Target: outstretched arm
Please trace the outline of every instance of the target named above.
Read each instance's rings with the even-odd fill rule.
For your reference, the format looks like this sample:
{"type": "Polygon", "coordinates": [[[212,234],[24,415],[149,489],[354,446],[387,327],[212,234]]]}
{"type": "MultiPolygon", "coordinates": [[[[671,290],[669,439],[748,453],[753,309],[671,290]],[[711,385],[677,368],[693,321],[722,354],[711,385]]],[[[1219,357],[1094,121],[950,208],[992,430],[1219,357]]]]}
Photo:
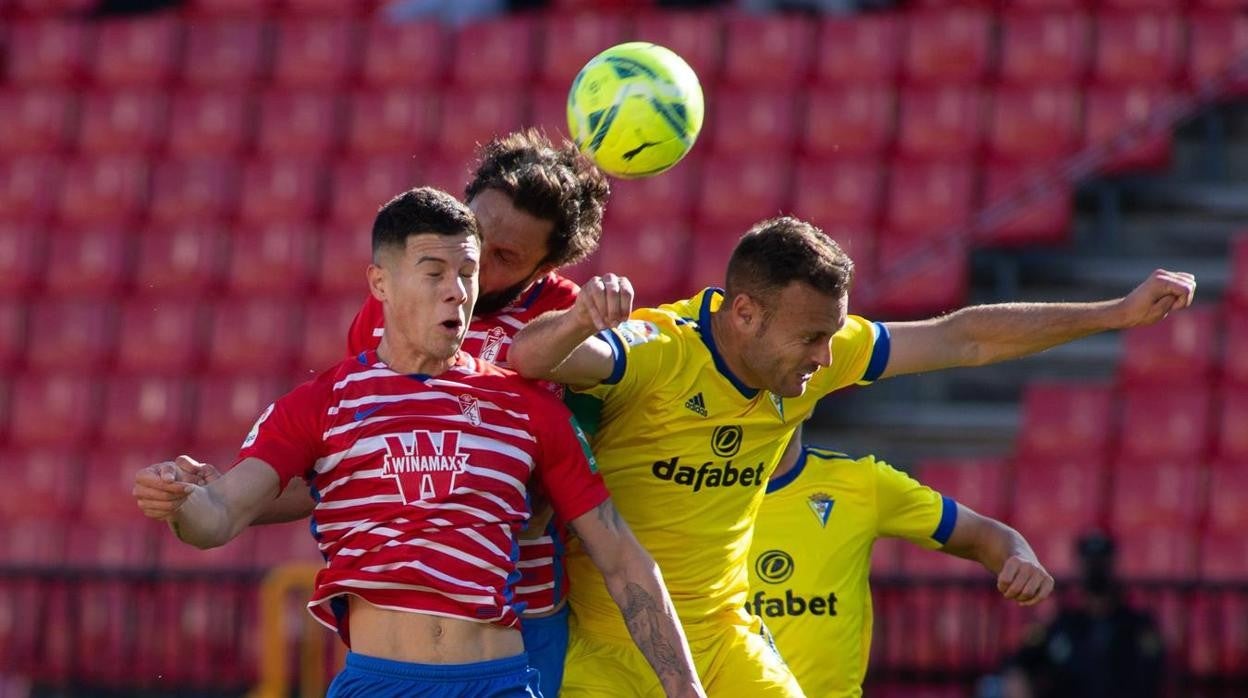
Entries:
{"type": "Polygon", "coordinates": [[[1195,277],[1191,274],[1156,270],[1125,298],[1091,303],[1012,303],[968,307],[942,317],[916,322],[887,323],[891,341],[890,359],[883,377],[965,366],[979,366],[1022,357],[1099,332],[1152,324],[1161,320],[1170,312],[1188,307],[1192,302],[1196,287],[1195,277]]]}
{"type": "MultiPolygon", "coordinates": [[[[308,484],[301,478],[292,479],[277,498],[271,501],[251,525],[262,525],[292,522],[306,518],[311,515],[315,507],[308,484]]],[[[182,481],[198,485],[207,485],[221,477],[220,471],[213,465],[206,463],[198,463],[190,459],[178,459],[176,471],[170,470],[171,482],[182,481]]],[[[181,488],[169,488],[173,491],[157,489],[148,490],[148,496],[158,496],[159,507],[170,513],[190,494],[181,488]]],[[[154,464],[145,469],[149,474],[144,477],[159,481],[164,464],[154,464]]],[[[136,484],[135,497],[140,495],[136,484]]]]}
{"type": "Polygon", "coordinates": [[[609,499],[596,508],[572,521],[571,526],[584,544],[591,558],[602,572],[608,590],[619,607],[632,638],[658,676],[667,696],[706,696],[696,673],[690,649],[657,565],[633,535],[609,499]]]}
{"type": "Polygon", "coordinates": [[[167,521],[177,536],[185,542],[200,548],[218,547],[230,541],[260,516],[278,494],[279,476],[272,466],[257,458],[247,458],[222,476],[206,485],[194,484],[179,474],[200,465],[187,456],[179,456],[176,462],[164,462],[139,471],[133,493],[142,511],[149,517],[167,521]]]}
{"type": "Polygon", "coordinates": [[[549,380],[581,388],[599,384],[610,376],[614,367],[614,358],[609,344],[593,335],[627,320],[632,308],[632,287],[627,278],[609,274],[603,277],[594,277],[582,287],[575,304],[566,310],[550,312],[532,321],[515,336],[508,352],[508,361],[516,371],[526,378],[549,380]]]}
{"type": "Polygon", "coordinates": [[[1018,531],[997,520],[983,516],[959,503],[956,524],[942,552],[979,562],[997,577],[997,587],[1005,598],[1017,601],[1020,605],[1029,606],[1038,603],[1048,597],[1054,588],[1054,580],[1037,559],[1029,544],[1018,531]]]}

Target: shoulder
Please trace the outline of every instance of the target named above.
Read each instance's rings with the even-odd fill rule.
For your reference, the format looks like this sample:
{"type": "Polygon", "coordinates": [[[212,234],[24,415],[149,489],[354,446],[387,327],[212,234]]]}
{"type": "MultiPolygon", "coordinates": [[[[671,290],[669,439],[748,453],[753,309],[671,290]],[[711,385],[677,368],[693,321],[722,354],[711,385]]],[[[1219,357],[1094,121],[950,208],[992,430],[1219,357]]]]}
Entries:
{"type": "Polygon", "coordinates": [[[542,286],[531,307],[532,311],[539,313],[571,307],[575,302],[580,289],[579,285],[571,280],[552,271],[539,282],[542,286]]]}

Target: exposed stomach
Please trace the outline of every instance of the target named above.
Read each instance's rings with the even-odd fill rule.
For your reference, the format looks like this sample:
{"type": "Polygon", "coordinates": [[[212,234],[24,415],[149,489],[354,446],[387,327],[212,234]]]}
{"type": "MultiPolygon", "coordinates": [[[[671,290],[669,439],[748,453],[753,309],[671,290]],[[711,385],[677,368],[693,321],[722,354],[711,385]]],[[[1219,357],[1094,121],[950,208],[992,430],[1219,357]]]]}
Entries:
{"type": "Polygon", "coordinates": [[[360,654],[399,661],[429,664],[463,664],[516,656],[525,651],[520,630],[493,623],[446,617],[417,612],[399,611],[380,608],[354,595],[350,595],[350,613],[349,620],[352,651],[360,654]]]}

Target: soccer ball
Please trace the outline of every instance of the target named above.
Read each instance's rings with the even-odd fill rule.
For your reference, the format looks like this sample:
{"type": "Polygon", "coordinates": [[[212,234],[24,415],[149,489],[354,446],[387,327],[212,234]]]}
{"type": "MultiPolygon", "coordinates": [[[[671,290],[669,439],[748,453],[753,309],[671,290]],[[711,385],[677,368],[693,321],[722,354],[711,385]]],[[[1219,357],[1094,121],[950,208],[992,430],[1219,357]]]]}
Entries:
{"type": "Polygon", "coordinates": [[[697,76],[685,61],[669,49],[647,42],[630,42],[611,47],[590,60],[576,76],[569,93],[567,107],[569,130],[574,142],[599,168],[612,175],[627,178],[639,178],[663,172],[679,162],[692,147],[702,126],[704,111],[703,95],[697,76]]]}

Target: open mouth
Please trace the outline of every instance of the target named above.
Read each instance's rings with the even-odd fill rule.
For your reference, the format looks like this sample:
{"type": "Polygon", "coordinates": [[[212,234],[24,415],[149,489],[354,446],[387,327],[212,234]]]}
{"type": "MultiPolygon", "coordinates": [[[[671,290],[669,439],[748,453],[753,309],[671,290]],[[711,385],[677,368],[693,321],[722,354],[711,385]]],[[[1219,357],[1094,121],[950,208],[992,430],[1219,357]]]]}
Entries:
{"type": "Polygon", "coordinates": [[[462,328],[463,324],[460,320],[456,319],[457,320],[450,320],[444,321],[440,324],[445,328],[451,331],[458,332],[462,328]]]}

